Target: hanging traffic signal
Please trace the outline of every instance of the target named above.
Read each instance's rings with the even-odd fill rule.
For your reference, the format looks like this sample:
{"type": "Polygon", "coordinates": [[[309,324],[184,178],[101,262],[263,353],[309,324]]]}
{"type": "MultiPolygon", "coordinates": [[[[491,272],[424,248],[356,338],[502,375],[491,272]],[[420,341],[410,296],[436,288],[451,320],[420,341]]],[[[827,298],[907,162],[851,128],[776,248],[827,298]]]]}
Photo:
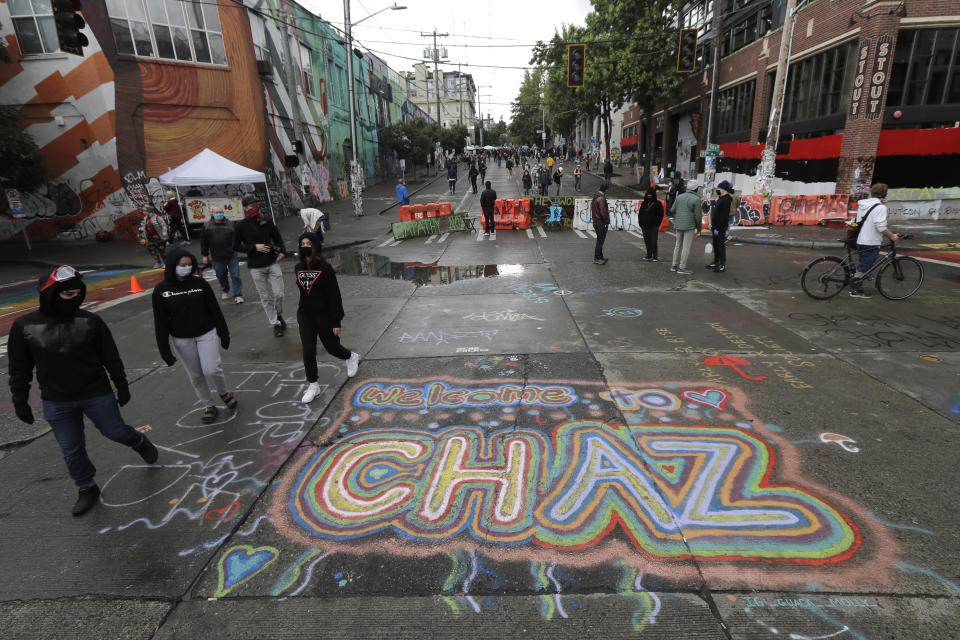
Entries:
{"type": "Polygon", "coordinates": [[[83,55],[83,47],[89,45],[89,40],[81,31],[86,25],[84,19],[75,12],[81,10],[81,0],[53,0],[53,12],[61,51],[81,56],[83,55]]]}
{"type": "Polygon", "coordinates": [[[693,72],[696,64],[696,54],[698,34],[698,28],[685,28],[680,31],[678,47],[677,68],[677,72],[693,72]]]}
{"type": "Polygon", "coordinates": [[[585,51],[585,44],[568,44],[568,53],[567,82],[567,87],[584,87],[585,51]]]}

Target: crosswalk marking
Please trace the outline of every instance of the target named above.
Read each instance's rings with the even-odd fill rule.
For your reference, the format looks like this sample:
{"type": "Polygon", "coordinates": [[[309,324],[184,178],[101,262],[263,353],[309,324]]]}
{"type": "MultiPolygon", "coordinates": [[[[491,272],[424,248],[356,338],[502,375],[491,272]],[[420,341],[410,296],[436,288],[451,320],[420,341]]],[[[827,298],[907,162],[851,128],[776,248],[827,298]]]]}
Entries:
{"type": "Polygon", "coordinates": [[[588,238],[587,237],[581,230],[575,229],[574,230],[574,231],[580,238],[584,239],[588,238]]]}
{"type": "Polygon", "coordinates": [[[593,238],[597,238],[596,232],[592,230],[587,230],[586,233],[593,238]]]}
{"type": "Polygon", "coordinates": [[[438,244],[443,242],[450,236],[449,232],[445,233],[443,233],[437,241],[438,244]]]}
{"type": "Polygon", "coordinates": [[[491,234],[490,233],[489,240],[492,241],[496,240],[496,232],[495,232],[491,234]]]}
{"type": "Polygon", "coordinates": [[[628,229],[627,232],[636,237],[642,239],[643,237],[642,233],[638,231],[630,229],[628,229]]]}
{"type": "Polygon", "coordinates": [[[400,240],[396,240],[389,244],[389,247],[394,247],[398,245],[403,241],[400,240]]]}
{"type": "Polygon", "coordinates": [[[424,244],[430,244],[439,236],[437,235],[430,235],[427,239],[424,244]]]}
{"type": "Polygon", "coordinates": [[[534,239],[534,236],[532,230],[529,228],[525,229],[528,239],[534,239]]]}
{"type": "Polygon", "coordinates": [[[543,228],[544,227],[537,227],[537,229],[539,233],[542,238],[546,238],[547,236],[547,234],[543,228]]]}
{"type": "Polygon", "coordinates": [[[480,242],[484,240],[484,234],[482,230],[478,230],[477,233],[476,241],[480,242]]]}
{"type": "Polygon", "coordinates": [[[383,247],[387,245],[393,241],[392,237],[385,240],[385,241],[378,245],[376,246],[379,248],[383,247]]]}

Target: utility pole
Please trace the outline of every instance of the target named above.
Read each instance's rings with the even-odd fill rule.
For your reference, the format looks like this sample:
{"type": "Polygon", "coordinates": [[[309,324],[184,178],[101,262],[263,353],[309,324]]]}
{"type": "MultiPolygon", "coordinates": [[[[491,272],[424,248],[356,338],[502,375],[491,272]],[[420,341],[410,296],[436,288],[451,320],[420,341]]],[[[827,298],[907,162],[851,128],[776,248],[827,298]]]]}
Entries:
{"type": "Polygon", "coordinates": [[[789,60],[792,49],[793,29],[795,24],[794,17],[796,10],[796,0],[788,0],[782,33],[774,89],[774,96],[771,106],[764,151],[762,152],[760,165],[757,172],[754,188],[754,193],[763,194],[765,198],[772,195],[772,184],[775,174],[776,147],[778,143],[789,60]]]}
{"type": "Polygon", "coordinates": [[[433,59],[435,67],[434,71],[435,75],[436,106],[437,112],[437,121],[442,129],[442,123],[440,113],[440,87],[439,64],[439,51],[437,43],[437,38],[450,36],[448,33],[438,34],[435,28],[432,34],[420,32],[422,37],[428,37],[432,35],[433,39],[433,59]]]}
{"type": "Polygon", "coordinates": [[[351,169],[350,174],[355,216],[359,217],[364,215],[362,197],[363,178],[360,174],[361,169],[358,160],[358,147],[354,91],[353,54],[352,29],[350,10],[350,0],[344,0],[344,22],[345,20],[347,81],[352,152],[351,169]]]}
{"type": "MultiPolygon", "coordinates": [[[[716,108],[718,72],[720,62],[722,23],[722,14],[720,2],[714,2],[714,45],[712,69],[711,89],[705,145],[709,145],[713,142],[714,122],[716,114],[716,108]]],[[[715,180],[716,156],[705,156],[705,188],[704,193],[708,196],[712,193],[715,180]]]]}
{"type": "Polygon", "coordinates": [[[461,63],[458,63],[458,67],[457,86],[459,103],[458,114],[458,121],[461,126],[463,123],[463,99],[462,82],[461,63]]]}

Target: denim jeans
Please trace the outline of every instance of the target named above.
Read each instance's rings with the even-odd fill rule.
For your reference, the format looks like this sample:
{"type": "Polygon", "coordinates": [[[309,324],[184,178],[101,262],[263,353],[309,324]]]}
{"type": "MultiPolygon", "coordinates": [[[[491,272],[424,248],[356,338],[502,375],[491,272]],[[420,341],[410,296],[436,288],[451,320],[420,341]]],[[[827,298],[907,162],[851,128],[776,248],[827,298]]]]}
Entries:
{"type": "Polygon", "coordinates": [[[115,396],[111,393],[79,401],[42,401],[44,418],[49,422],[62,452],[70,475],[78,488],[93,485],[96,469],[87,455],[84,433],[84,414],[88,417],[102,434],[109,439],[127,446],[135,446],[142,442],[144,436],[126,424],[121,416],[115,396]]]}
{"type": "Polygon", "coordinates": [[[230,285],[232,284],[233,297],[242,296],[242,288],[238,256],[235,252],[229,260],[221,261],[213,260],[212,262],[220,287],[223,292],[230,292],[230,285]]]}
{"type": "Polygon", "coordinates": [[[862,245],[858,244],[857,249],[859,253],[856,273],[862,275],[869,271],[875,262],[879,254],[880,245],[862,245]]]}
{"type": "Polygon", "coordinates": [[[593,227],[597,236],[596,240],[594,260],[599,260],[603,258],[603,247],[607,233],[608,228],[608,224],[593,223],[593,227]]]}

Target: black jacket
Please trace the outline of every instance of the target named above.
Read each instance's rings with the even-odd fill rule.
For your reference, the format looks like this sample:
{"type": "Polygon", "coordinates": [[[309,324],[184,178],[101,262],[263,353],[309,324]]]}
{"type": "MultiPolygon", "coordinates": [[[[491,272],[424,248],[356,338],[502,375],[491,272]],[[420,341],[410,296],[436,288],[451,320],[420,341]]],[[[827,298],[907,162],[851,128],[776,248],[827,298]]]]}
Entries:
{"type": "MultiPolygon", "coordinates": [[[[107,373],[118,390],[128,387],[123,365],[111,332],[103,320],[95,314],[81,309],[68,316],[58,315],[53,308],[52,299],[64,286],[58,282],[39,294],[39,310],[16,319],[11,328],[7,346],[9,361],[9,383],[14,404],[27,404],[30,386],[35,368],[42,399],[52,401],[77,401],[112,393],[107,373]]],[[[81,282],[82,298],[87,290],[81,282]]]]}
{"type": "Polygon", "coordinates": [[[726,230],[729,224],[730,211],[732,202],[732,198],[729,194],[725,194],[717,199],[711,218],[711,229],[726,230]]]}
{"type": "Polygon", "coordinates": [[[656,190],[649,189],[640,203],[638,210],[638,225],[646,228],[659,226],[662,221],[664,213],[662,203],[656,197],[656,190]],[[654,201],[647,200],[647,196],[652,192],[654,196],[654,201]]]}
{"type": "Polygon", "coordinates": [[[495,204],[497,197],[497,193],[491,188],[485,188],[480,195],[480,205],[483,212],[488,213],[492,213],[495,209],[495,204]]]}
{"type": "Polygon", "coordinates": [[[604,164],[603,171],[605,175],[613,175],[614,169],[611,161],[607,160],[604,164]]]}
{"type": "Polygon", "coordinates": [[[532,186],[532,178],[529,172],[525,171],[522,178],[523,187],[526,189],[530,189],[532,186]]]}
{"type": "MultiPolygon", "coordinates": [[[[295,268],[296,283],[300,294],[298,311],[314,315],[322,316],[331,323],[332,327],[340,327],[344,314],[342,300],[336,276],[333,267],[323,259],[322,255],[313,256],[313,263],[308,266],[302,256],[295,268]]],[[[304,237],[310,238],[316,251],[320,244],[315,234],[307,233],[300,236],[298,240],[298,246],[304,237]]]]}
{"type": "Polygon", "coordinates": [[[259,268],[266,267],[274,263],[280,253],[286,253],[283,241],[278,229],[274,223],[263,218],[259,224],[255,219],[249,217],[236,223],[237,245],[240,250],[247,253],[248,268],[259,268]],[[264,244],[271,247],[271,251],[264,253],[257,251],[255,244],[264,244]]]}
{"type": "Polygon", "coordinates": [[[169,363],[173,358],[169,343],[170,336],[181,338],[195,338],[215,329],[222,342],[229,346],[229,330],[213,291],[207,282],[198,275],[196,259],[187,251],[179,247],[167,252],[165,279],[154,288],[152,298],[157,346],[162,357],[169,363]],[[194,274],[181,281],[176,275],[175,268],[183,256],[190,257],[195,268],[194,274]]]}
{"type": "Polygon", "coordinates": [[[237,237],[234,221],[227,220],[219,223],[211,219],[204,224],[201,233],[201,255],[205,257],[209,256],[212,260],[220,262],[230,260],[236,251],[237,237]]]}

